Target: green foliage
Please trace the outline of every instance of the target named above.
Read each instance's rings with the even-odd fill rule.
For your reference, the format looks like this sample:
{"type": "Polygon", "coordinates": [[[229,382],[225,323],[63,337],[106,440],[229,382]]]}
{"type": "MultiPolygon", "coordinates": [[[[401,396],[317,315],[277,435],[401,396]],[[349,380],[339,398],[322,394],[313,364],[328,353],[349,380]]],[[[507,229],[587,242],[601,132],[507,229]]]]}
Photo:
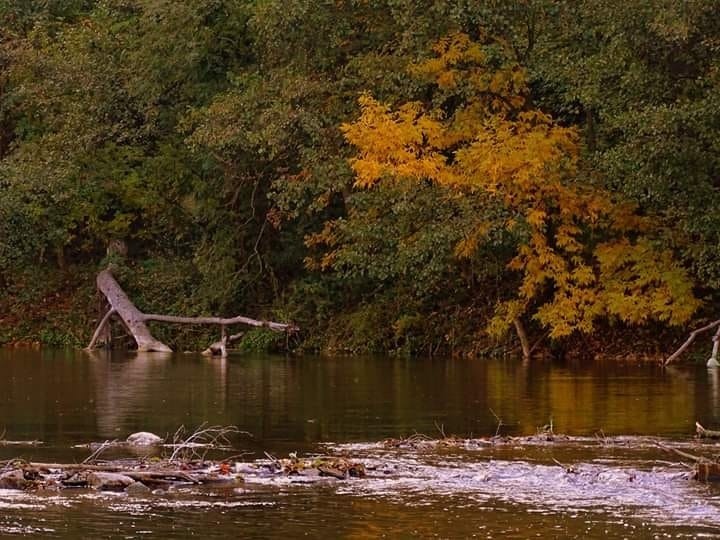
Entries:
{"type": "MultiPolygon", "coordinates": [[[[200,280],[198,271],[190,260],[174,257],[154,257],[144,259],[141,263],[118,267],[114,271],[123,287],[140,309],[149,313],[180,314],[190,316],[213,315],[214,311],[209,307],[212,302],[198,293],[197,284],[200,280]]],[[[217,329],[209,327],[159,325],[153,325],[153,333],[160,339],[170,344],[175,348],[181,350],[188,348],[203,349],[218,338],[217,329]]]]}
{"type": "MultiPolygon", "coordinates": [[[[31,337],[63,346],[87,333],[95,310],[86,302],[94,268],[105,263],[107,241],[120,238],[128,242],[131,262],[121,279],[142,309],[171,313],[270,316],[293,320],[303,328],[300,346],[312,350],[428,352],[491,347],[483,331],[497,304],[518,294],[524,277],[507,266],[520,246],[532,240],[532,219],[555,240],[560,223],[486,196],[458,196],[423,178],[412,186],[381,182],[371,190],[357,189],[349,160],[354,154],[340,127],[359,118],[358,97],[367,90],[393,111],[402,103],[419,102],[447,119],[469,102],[473,85],[435,86],[432,45],[444,36],[461,34],[485,45],[487,70],[528,80],[517,109],[535,109],[577,136],[576,172],[562,181],[578,191],[599,190],[653,218],[647,245],[632,239],[635,257],[612,267],[612,251],[604,254],[609,312],[619,314],[629,289],[638,300],[634,312],[665,313],[667,296],[646,294],[649,285],[664,280],[673,296],[692,297],[684,272],[690,272],[710,308],[720,292],[718,196],[720,102],[718,88],[720,30],[714,1],[524,0],[485,2],[422,0],[263,1],[211,0],[0,0],[0,306],[32,306],[28,271],[42,266],[49,282],[77,263],[89,271],[75,295],[67,325],[43,319],[13,320],[13,337],[31,337]],[[683,264],[671,272],[657,271],[637,251],[649,246],[683,264]]],[[[157,328],[169,342],[204,345],[217,338],[210,330],[157,328]]],[[[242,343],[251,349],[284,348],[284,336],[250,333],[242,343]]],[[[526,309],[533,313],[557,291],[545,280],[526,309]]],[[[583,228],[578,239],[585,246],[600,246],[608,235],[583,228]]],[[[551,215],[559,208],[537,191],[536,206],[551,215]]],[[[484,81],[490,94],[511,79],[484,81]]],[[[461,144],[442,147],[451,160],[461,144]]]]}
{"type": "Polygon", "coordinates": [[[240,350],[244,352],[270,352],[275,350],[284,348],[284,344],[279,343],[285,339],[285,335],[262,328],[257,329],[252,329],[245,334],[236,346],[240,350]]]}
{"type": "Polygon", "coordinates": [[[42,344],[55,347],[78,347],[85,343],[92,331],[97,301],[92,285],[93,271],[86,268],[74,266],[69,267],[66,272],[58,272],[54,269],[42,266],[31,267],[16,271],[14,278],[0,293],[0,343],[42,344]]]}
{"type": "Polygon", "coordinates": [[[720,239],[720,223],[716,209],[719,202],[717,188],[720,102],[718,71],[720,67],[720,26],[715,15],[717,3],[703,0],[684,3],[654,0],[640,3],[609,1],[562,2],[557,25],[548,25],[539,40],[531,63],[538,79],[548,91],[542,98],[548,105],[563,111],[568,119],[584,125],[587,142],[589,175],[614,191],[624,194],[640,205],[641,209],[662,219],[656,230],[664,244],[681,252],[700,283],[712,289],[720,284],[720,265],[713,254],[720,239]]]}
{"type": "Polygon", "coordinates": [[[54,328],[44,328],[39,332],[38,337],[40,343],[45,346],[56,348],[78,348],[82,346],[78,338],[71,334],[54,328]]]}

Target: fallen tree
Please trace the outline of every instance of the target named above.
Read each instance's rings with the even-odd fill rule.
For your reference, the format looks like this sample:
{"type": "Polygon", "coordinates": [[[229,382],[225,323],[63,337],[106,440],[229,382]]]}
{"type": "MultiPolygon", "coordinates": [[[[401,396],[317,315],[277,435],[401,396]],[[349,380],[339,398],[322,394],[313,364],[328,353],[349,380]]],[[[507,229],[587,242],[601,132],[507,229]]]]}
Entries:
{"type": "Polygon", "coordinates": [[[282,332],[295,332],[299,329],[295,325],[254,319],[243,316],[238,316],[229,318],[213,317],[191,317],[143,313],[133,303],[116,280],[109,268],[99,273],[96,280],[98,290],[105,298],[109,307],[107,311],[101,319],[92,337],[87,349],[93,349],[97,344],[100,337],[107,329],[113,318],[118,319],[137,344],[138,351],[151,352],[172,352],[171,348],[153,336],[147,324],[151,322],[161,322],[173,324],[212,325],[219,325],[221,329],[221,339],[206,350],[205,354],[218,354],[224,357],[227,353],[227,345],[241,337],[242,333],[227,335],[226,330],[228,326],[239,325],[267,328],[273,331],[282,332]]]}
{"type": "Polygon", "coordinates": [[[696,422],[696,437],[701,438],[720,439],[720,431],[707,429],[698,422],[696,422]]]}
{"type": "Polygon", "coordinates": [[[718,356],[720,349],[720,318],[710,323],[691,332],[686,340],[674,353],[664,360],[663,365],[667,365],[681,356],[693,343],[699,335],[713,329],[716,329],[712,339],[713,344],[711,356],[707,363],[707,367],[719,367],[718,356]]]}

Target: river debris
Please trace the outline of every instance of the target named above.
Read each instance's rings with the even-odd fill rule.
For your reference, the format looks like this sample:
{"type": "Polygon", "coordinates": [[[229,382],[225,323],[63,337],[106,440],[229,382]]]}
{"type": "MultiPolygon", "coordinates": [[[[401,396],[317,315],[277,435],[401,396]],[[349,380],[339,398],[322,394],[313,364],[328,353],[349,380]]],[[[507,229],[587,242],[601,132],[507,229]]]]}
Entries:
{"type": "Polygon", "coordinates": [[[156,489],[166,489],[177,486],[226,483],[233,485],[243,481],[240,477],[228,470],[225,474],[219,464],[202,462],[182,464],[176,464],[168,462],[142,462],[112,461],[101,464],[70,464],[26,462],[22,460],[11,460],[4,463],[0,473],[0,489],[47,490],[54,490],[80,488],[89,488],[101,491],[125,491],[132,486],[134,492],[156,489]],[[144,488],[133,484],[140,483],[144,488]]]}
{"type": "Polygon", "coordinates": [[[137,432],[120,441],[116,440],[80,446],[94,450],[82,463],[53,463],[29,462],[22,459],[11,459],[0,463],[0,489],[38,490],[91,489],[102,491],[122,491],[136,495],[146,494],[155,490],[165,490],[185,486],[211,486],[234,487],[243,482],[243,473],[249,473],[255,476],[271,476],[300,477],[310,481],[325,477],[340,480],[365,477],[365,464],[342,457],[317,456],[302,458],[293,453],[286,458],[278,458],[266,453],[268,459],[244,463],[235,461],[242,453],[222,460],[207,459],[208,452],[235,450],[230,440],[234,436],[246,433],[233,426],[210,426],[203,424],[191,432],[182,425],[172,437],[171,443],[150,432],[137,432]],[[133,450],[138,447],[145,448],[172,449],[163,456],[150,456],[105,460],[100,459],[101,454],[109,448],[133,450]]]}
{"type": "MultiPolygon", "coordinates": [[[[601,431],[593,437],[571,436],[554,433],[552,423],[539,429],[536,434],[528,436],[516,436],[498,435],[480,438],[464,438],[453,436],[444,436],[440,438],[434,438],[418,433],[402,438],[388,438],[378,444],[381,448],[418,451],[433,451],[446,449],[477,450],[507,446],[516,447],[545,446],[560,443],[610,447],[639,448],[658,447],[667,452],[671,452],[688,461],[679,463],[692,471],[691,478],[703,482],[720,482],[720,458],[716,444],[701,443],[700,439],[720,439],[720,432],[704,428],[700,423],[696,421],[696,442],[674,441],[672,447],[655,437],[608,437],[601,431]],[[676,446],[685,445],[699,452],[715,452],[711,457],[705,455],[691,453],[676,446]]],[[[573,474],[577,472],[574,466],[562,463],[555,458],[551,458],[553,462],[564,469],[568,473],[573,474]]]]}
{"type": "Polygon", "coordinates": [[[366,477],[365,464],[344,457],[328,456],[315,456],[302,459],[292,452],[288,458],[275,458],[244,463],[240,462],[203,460],[185,461],[153,460],[146,461],[129,459],[92,463],[69,464],[28,462],[21,460],[10,460],[0,464],[0,489],[42,490],[53,490],[87,488],[102,491],[123,491],[133,494],[146,494],[154,490],[165,490],[185,486],[235,487],[243,482],[243,473],[250,473],[254,476],[271,476],[300,477],[307,481],[329,478],[340,480],[366,477]]]}
{"type": "Polygon", "coordinates": [[[174,449],[169,461],[199,459],[203,461],[209,450],[234,451],[230,437],[241,434],[253,437],[249,432],[239,430],[237,426],[209,426],[204,423],[190,433],[183,425],[176,431],[170,444],[165,445],[174,449]]]}
{"type": "Polygon", "coordinates": [[[31,447],[40,446],[44,444],[44,442],[39,440],[20,440],[16,441],[12,440],[0,439],[0,447],[9,447],[13,446],[24,447],[31,447]]]}
{"type": "Polygon", "coordinates": [[[666,451],[671,452],[690,461],[693,465],[684,464],[685,466],[691,468],[693,472],[692,478],[701,482],[720,482],[720,463],[717,456],[710,458],[703,455],[696,455],[680,449],[668,446],[658,442],[656,445],[666,451]]]}
{"type": "MultiPolygon", "coordinates": [[[[446,436],[441,430],[441,437],[437,438],[420,433],[415,433],[406,437],[384,439],[377,444],[381,447],[387,449],[397,449],[421,451],[425,450],[448,449],[457,449],[474,450],[493,447],[512,446],[542,446],[562,443],[596,445],[612,447],[645,447],[660,446],[660,438],[651,436],[608,436],[601,430],[591,436],[573,436],[555,433],[552,422],[538,429],[535,434],[524,436],[496,435],[485,437],[460,437],[453,435],[446,436]]],[[[714,448],[710,445],[713,439],[720,439],[720,430],[707,429],[696,421],[696,439],[691,441],[674,441],[674,444],[691,445],[700,445],[700,448],[714,448]]]]}
{"type": "Polygon", "coordinates": [[[497,435],[491,437],[473,438],[463,438],[452,435],[439,438],[433,438],[426,435],[417,433],[404,438],[389,438],[381,441],[380,445],[386,448],[417,450],[425,450],[449,448],[475,449],[479,448],[506,445],[534,445],[551,443],[570,442],[577,440],[586,441],[590,440],[595,441],[598,437],[591,439],[584,437],[571,437],[567,435],[553,433],[551,428],[546,427],[539,429],[536,434],[528,436],[519,436],[497,435]]]}
{"type": "Polygon", "coordinates": [[[141,453],[155,449],[160,450],[172,450],[169,461],[200,459],[204,459],[209,451],[222,451],[227,452],[236,450],[230,441],[232,437],[241,435],[251,437],[250,433],[239,429],[235,426],[212,426],[204,423],[191,432],[183,425],[170,437],[163,438],[153,433],[147,432],[137,432],[130,435],[124,440],[108,440],[101,442],[96,442],[77,444],[72,448],[88,448],[94,452],[85,462],[92,462],[108,449],[124,449],[137,450],[141,453]]]}
{"type": "Polygon", "coordinates": [[[37,440],[10,440],[6,439],[6,433],[4,430],[0,435],[0,447],[4,447],[19,446],[21,447],[26,446],[31,447],[43,445],[43,441],[37,440]]]}
{"type": "Polygon", "coordinates": [[[701,438],[720,439],[720,431],[716,430],[712,430],[704,428],[698,421],[695,425],[696,427],[696,437],[701,438]]]}
{"type": "MultiPolygon", "coordinates": [[[[530,448],[556,447],[565,449],[576,445],[646,451],[656,447],[680,457],[684,460],[674,465],[686,468],[687,477],[703,482],[720,481],[720,458],[717,454],[717,443],[701,440],[715,438],[715,432],[697,424],[697,438],[692,441],[672,441],[651,437],[621,436],[609,437],[601,432],[593,437],[556,434],[551,423],[529,436],[494,435],[489,437],[471,438],[448,436],[440,428],[440,439],[417,433],[403,438],[391,438],[369,445],[327,446],[327,454],[301,457],[294,453],[280,459],[265,451],[265,459],[238,461],[244,452],[225,459],[206,459],[209,451],[236,450],[230,442],[233,436],[244,432],[233,426],[228,427],[203,425],[191,432],[182,427],[175,432],[170,443],[150,432],[137,432],[120,441],[106,441],[93,446],[93,452],[81,463],[46,463],[12,459],[0,463],[0,489],[38,490],[91,489],[102,491],[123,491],[137,496],[184,486],[208,486],[233,487],[245,481],[297,482],[342,481],[392,474],[393,459],[401,459],[405,451],[418,455],[452,456],[455,450],[463,452],[495,448],[520,449],[526,457],[530,448]],[[108,448],[126,448],[130,451],[137,446],[158,448],[161,455],[101,460],[100,455],[108,448]],[[386,456],[368,463],[351,456],[363,455],[363,448],[381,449],[386,456]],[[389,468],[383,466],[385,460],[389,468]]],[[[563,474],[577,475],[582,465],[560,461],[554,456],[546,456],[563,474]]],[[[486,457],[492,462],[494,452],[486,457]]]]}
{"type": "Polygon", "coordinates": [[[366,476],[366,469],[364,464],[359,462],[355,462],[343,457],[337,457],[321,456],[310,458],[300,458],[294,453],[289,454],[289,458],[279,460],[266,453],[269,458],[272,465],[277,471],[281,471],[288,475],[305,475],[311,477],[315,475],[335,478],[341,480],[351,477],[358,478],[362,478],[366,476]]]}

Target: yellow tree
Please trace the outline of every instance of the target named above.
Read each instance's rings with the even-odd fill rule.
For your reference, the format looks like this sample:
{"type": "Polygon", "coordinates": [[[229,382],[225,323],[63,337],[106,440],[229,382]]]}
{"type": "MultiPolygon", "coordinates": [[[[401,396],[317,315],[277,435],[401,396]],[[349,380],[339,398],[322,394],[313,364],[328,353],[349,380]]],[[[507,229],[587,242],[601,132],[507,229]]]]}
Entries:
{"type": "Polygon", "coordinates": [[[632,325],[655,319],[675,326],[688,320],[699,305],[688,277],[669,252],[656,248],[651,240],[652,221],[637,214],[635,206],[613,199],[610,193],[579,179],[580,136],[577,128],[560,126],[547,114],[530,106],[526,71],[514,62],[497,62],[504,44],[494,41],[489,48],[457,33],[437,42],[433,58],[411,66],[411,72],[432,85],[435,94],[430,104],[410,101],[393,109],[366,94],[360,98],[361,114],[355,122],[341,126],[347,139],[358,151],[351,163],[356,175],[356,188],[370,189],[380,182],[432,181],[464,196],[489,196],[500,202],[513,217],[501,224],[480,222],[455,249],[459,257],[471,256],[482,242],[489,227],[501,225],[523,237],[508,268],[521,276],[516,294],[498,304],[488,327],[489,333],[499,336],[515,325],[526,357],[532,352],[521,320],[530,315],[556,339],[577,332],[591,333],[598,318],[612,316],[632,325]]]}

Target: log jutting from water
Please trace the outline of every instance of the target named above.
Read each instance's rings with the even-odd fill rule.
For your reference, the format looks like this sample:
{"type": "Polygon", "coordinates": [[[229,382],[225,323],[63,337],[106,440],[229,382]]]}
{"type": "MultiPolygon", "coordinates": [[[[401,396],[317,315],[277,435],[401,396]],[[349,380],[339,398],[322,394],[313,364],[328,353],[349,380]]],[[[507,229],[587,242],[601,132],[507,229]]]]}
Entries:
{"type": "Polygon", "coordinates": [[[664,360],[663,364],[666,365],[680,357],[692,344],[699,335],[713,329],[717,329],[712,339],[713,344],[711,356],[707,363],[707,367],[720,367],[718,360],[718,355],[720,351],[720,318],[706,325],[691,332],[687,339],[674,353],[664,360]]]}
{"type": "Polygon", "coordinates": [[[109,268],[99,273],[96,280],[98,290],[105,296],[109,305],[109,309],[100,322],[87,348],[91,349],[95,347],[100,336],[113,317],[118,318],[137,344],[138,351],[153,352],[172,352],[171,348],[154,337],[146,324],[151,321],[178,324],[221,325],[222,336],[220,341],[211,345],[206,352],[210,354],[226,354],[225,345],[238,338],[241,334],[226,336],[225,330],[227,326],[242,325],[267,328],[274,331],[283,332],[294,332],[299,329],[294,325],[254,319],[242,316],[228,318],[214,317],[190,317],[142,313],[133,303],[115,279],[109,268]]]}
{"type": "Polygon", "coordinates": [[[696,422],[696,434],[698,438],[703,438],[720,439],[720,431],[707,429],[702,426],[699,422],[696,422]]]}

